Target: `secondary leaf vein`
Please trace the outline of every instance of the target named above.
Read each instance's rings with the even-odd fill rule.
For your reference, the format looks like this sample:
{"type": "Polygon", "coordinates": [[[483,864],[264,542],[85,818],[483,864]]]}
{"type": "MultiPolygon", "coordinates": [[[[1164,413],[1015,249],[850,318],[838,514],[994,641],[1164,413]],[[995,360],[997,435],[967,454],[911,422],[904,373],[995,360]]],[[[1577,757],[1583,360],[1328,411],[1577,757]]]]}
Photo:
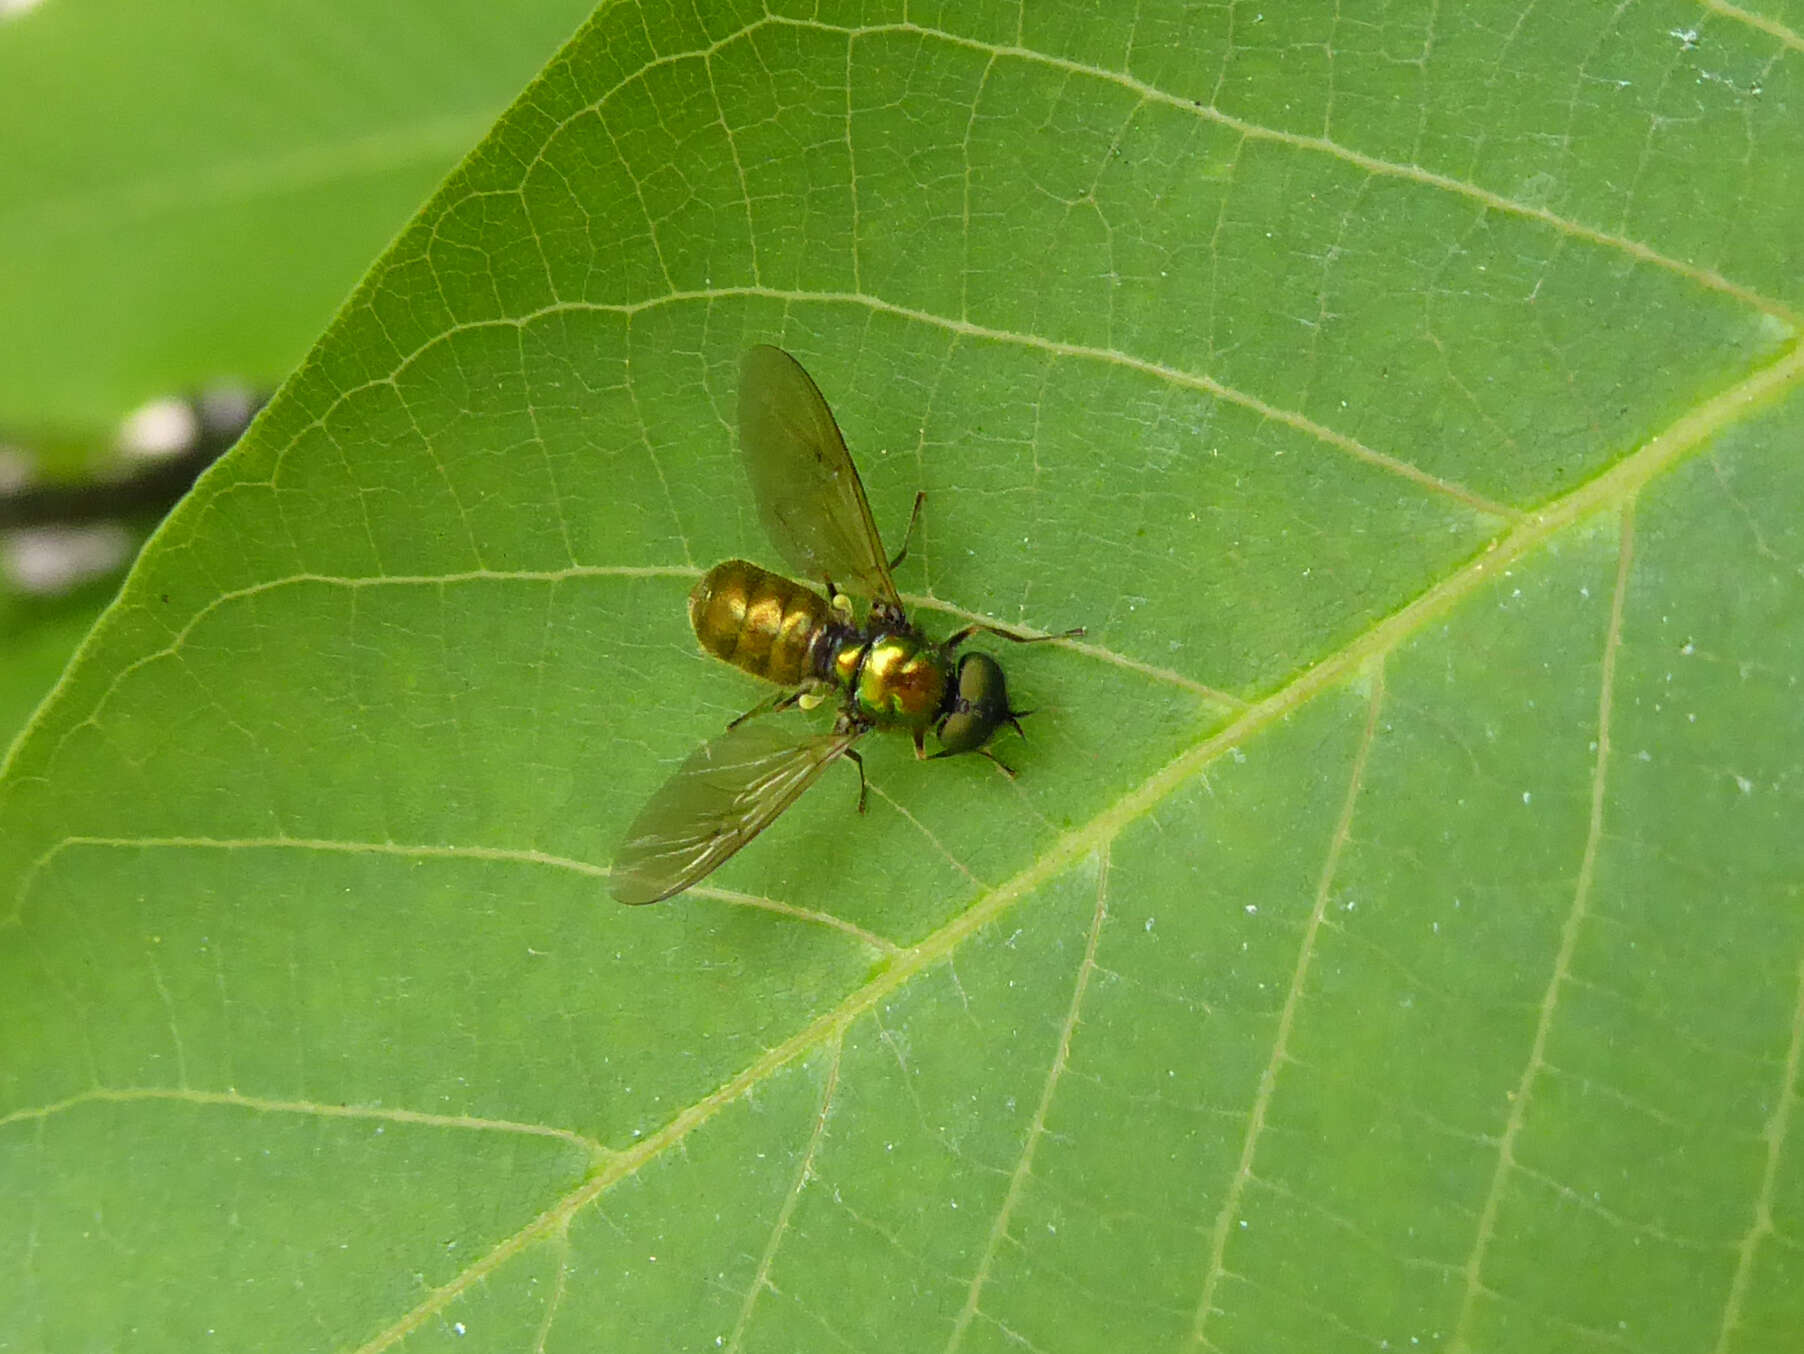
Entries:
{"type": "Polygon", "coordinates": [[[1363,784],[1370,751],[1376,740],[1384,695],[1383,665],[1380,660],[1371,671],[1367,719],[1355,757],[1342,807],[1333,831],[1287,993],[1280,1014],[1270,1056],[1262,1072],[1248,1120],[1238,1163],[1212,1227],[1209,1257],[1194,1318],[1190,1346],[1194,1351],[1209,1347],[1206,1333],[1220,1280],[1227,1275],[1226,1249],[1247,1183],[1252,1180],[1258,1143],[1267,1123],[1281,1066],[1287,1061],[1290,1036],[1306,990],[1309,971],[1327,911],[1329,897],[1363,784]]]}
{"type": "Polygon", "coordinates": [[[1561,990],[1572,963],[1587,916],[1605,815],[1605,795],[1611,748],[1611,719],[1616,663],[1621,640],[1623,610],[1633,552],[1633,499],[1623,509],[1617,573],[1603,655],[1598,707],[1596,749],[1592,779],[1587,833],[1570,907],[1565,918],[1551,974],[1541,1000],[1529,1055],[1511,1098],[1507,1119],[1498,1143],[1495,1164],[1477,1222],[1474,1242],[1464,1267],[1465,1285],[1449,1349],[1457,1354],[1470,1348],[1470,1332],[1479,1297],[1486,1291],[1481,1278],[1509,1176],[1518,1169],[1515,1150],[1538,1079],[1548,1064],[1547,1049],[1561,990]]]}
{"type": "Polygon", "coordinates": [[[983,1289],[988,1280],[995,1257],[1007,1235],[1012,1215],[1031,1175],[1035,1154],[1043,1136],[1055,1093],[1070,1060],[1071,1047],[1090,980],[1097,968],[1096,959],[1100,935],[1106,919],[1110,855],[1105,845],[1098,866],[1097,899],[1082,958],[1073,985],[1072,996],[1043,1088],[1004,1198],[991,1227],[983,1253],[971,1279],[965,1302],[957,1317],[945,1353],[957,1354],[970,1323],[977,1316],[983,1289]]]}
{"type": "Polygon", "coordinates": [[[786,1235],[800,1196],[814,1177],[814,1166],[824,1135],[839,1077],[843,1048],[843,1034],[833,1042],[821,1100],[807,1147],[774,1224],[752,1283],[749,1288],[727,1347],[728,1354],[737,1354],[761,1293],[771,1287],[770,1275],[781,1244],[786,1235]]]}
{"type": "Polygon", "coordinates": [[[1758,1190],[1753,1205],[1753,1223],[1737,1245],[1737,1263],[1720,1322],[1715,1354],[1729,1354],[1742,1312],[1753,1284],[1756,1260],[1761,1244],[1779,1235],[1772,1214],[1786,1137],[1800,1096],[1800,1077],[1804,1072],[1804,959],[1798,965],[1798,996],[1794,1007],[1791,1037],[1773,1107],[1760,1135],[1766,1142],[1766,1155],[1758,1190]]]}

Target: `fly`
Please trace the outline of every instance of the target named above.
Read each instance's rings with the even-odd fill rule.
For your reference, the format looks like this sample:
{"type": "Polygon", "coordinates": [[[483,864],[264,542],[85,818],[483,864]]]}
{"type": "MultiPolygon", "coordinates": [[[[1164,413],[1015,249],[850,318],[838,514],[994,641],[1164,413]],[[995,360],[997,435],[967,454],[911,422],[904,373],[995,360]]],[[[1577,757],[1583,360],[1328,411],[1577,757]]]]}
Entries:
{"type": "MultiPolygon", "coordinates": [[[[611,871],[611,891],[621,903],[646,904],[667,898],[701,881],[770,824],[835,761],[846,757],[860,769],[859,811],[865,808],[864,764],[854,744],[880,726],[907,729],[921,758],[930,729],[941,747],[935,758],[973,750],[1003,765],[985,745],[1004,724],[1021,730],[999,663],[985,652],[955,652],[979,631],[1020,643],[1081,636],[1082,627],[1058,635],[1028,636],[976,622],[935,643],[909,621],[891,575],[909,548],[887,557],[846,443],[820,391],[795,359],[779,348],[760,345],[742,359],[738,411],[741,446],[761,521],[778,552],[794,572],[825,585],[826,594],[740,559],[718,564],[705,575],[689,597],[690,623],[708,653],[785,689],[734,720],[724,733],[699,746],[646,804],[626,832],[611,871]],[[842,703],[830,732],[807,732],[749,720],[798,705],[808,709],[837,693],[842,703]],[[842,585],[871,599],[867,618],[860,624],[842,585]]],[[[907,534],[911,537],[925,495],[917,495],[907,534]]]]}

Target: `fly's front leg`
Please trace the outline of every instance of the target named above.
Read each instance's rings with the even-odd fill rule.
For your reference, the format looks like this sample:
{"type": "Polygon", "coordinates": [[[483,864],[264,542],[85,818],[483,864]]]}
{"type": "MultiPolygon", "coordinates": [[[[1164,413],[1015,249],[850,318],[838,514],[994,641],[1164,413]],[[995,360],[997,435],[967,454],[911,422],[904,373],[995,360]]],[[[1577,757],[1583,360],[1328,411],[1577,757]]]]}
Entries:
{"type": "Polygon", "coordinates": [[[1004,762],[986,747],[980,747],[974,750],[995,764],[1011,780],[1016,779],[1018,775],[1017,771],[1004,762]]]}
{"type": "Polygon", "coordinates": [[[979,632],[986,632],[1016,643],[1035,643],[1082,637],[1086,632],[1084,627],[1076,627],[1066,631],[1039,635],[1024,635],[989,623],[975,622],[954,633],[945,643],[945,649],[950,652],[979,632]]]}

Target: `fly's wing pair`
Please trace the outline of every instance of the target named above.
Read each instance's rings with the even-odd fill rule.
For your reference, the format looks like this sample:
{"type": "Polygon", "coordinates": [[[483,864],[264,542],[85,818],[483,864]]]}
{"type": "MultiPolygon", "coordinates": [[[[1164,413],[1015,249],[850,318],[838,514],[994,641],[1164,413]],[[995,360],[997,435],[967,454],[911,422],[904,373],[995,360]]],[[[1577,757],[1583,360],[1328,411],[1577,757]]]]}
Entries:
{"type": "MultiPolygon", "coordinates": [[[[826,580],[901,608],[865,493],[842,436],[820,391],[795,359],[776,347],[756,346],[742,358],[739,409],[741,446],[764,527],[789,566],[808,578],[826,580]]],[[[856,728],[821,734],[759,723],[743,723],[698,748],[645,806],[628,830],[611,869],[611,891],[621,903],[642,904],[663,900],[698,882],[753,839],[850,747],[863,731],[856,728]]]]}
{"type": "Polygon", "coordinates": [[[658,902],[700,881],[768,826],[831,764],[846,753],[862,732],[859,728],[798,736],[796,731],[757,721],[739,725],[696,749],[673,776],[651,798],[628,829],[612,866],[610,884],[615,899],[628,905],[658,902]]]}
{"type": "Polygon", "coordinates": [[[777,347],[762,345],[749,349],[742,360],[738,411],[742,452],[766,533],[792,569],[811,580],[824,580],[900,608],[900,602],[866,495],[841,433],[822,394],[795,358],[777,347]]]}

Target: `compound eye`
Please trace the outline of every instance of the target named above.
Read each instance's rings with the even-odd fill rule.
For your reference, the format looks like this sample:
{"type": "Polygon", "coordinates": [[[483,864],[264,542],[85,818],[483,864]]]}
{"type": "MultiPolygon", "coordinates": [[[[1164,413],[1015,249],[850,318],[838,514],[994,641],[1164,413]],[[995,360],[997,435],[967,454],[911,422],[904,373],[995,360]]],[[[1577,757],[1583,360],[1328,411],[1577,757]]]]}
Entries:
{"type": "Polygon", "coordinates": [[[986,726],[976,714],[965,712],[955,712],[943,721],[938,730],[938,736],[945,753],[954,754],[974,749],[986,742],[993,732],[993,725],[986,726]]]}
{"type": "Polygon", "coordinates": [[[956,694],[952,711],[939,725],[938,736],[947,754],[974,750],[987,742],[1008,715],[1006,683],[999,665],[986,654],[970,653],[961,658],[957,671],[956,694]]]}

